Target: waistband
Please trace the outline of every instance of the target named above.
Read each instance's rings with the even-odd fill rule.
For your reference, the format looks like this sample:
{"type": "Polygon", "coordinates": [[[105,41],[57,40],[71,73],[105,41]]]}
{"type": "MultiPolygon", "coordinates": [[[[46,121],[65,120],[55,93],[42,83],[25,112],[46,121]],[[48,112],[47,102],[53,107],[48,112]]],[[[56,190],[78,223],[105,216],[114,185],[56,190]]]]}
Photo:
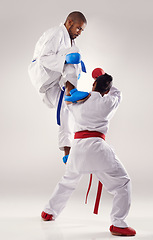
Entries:
{"type": "Polygon", "coordinates": [[[80,131],[75,133],[74,138],[75,139],[89,138],[92,137],[99,137],[103,139],[104,141],[105,139],[105,135],[103,133],[96,131],[90,131],[86,130],[84,131],[80,131]]]}

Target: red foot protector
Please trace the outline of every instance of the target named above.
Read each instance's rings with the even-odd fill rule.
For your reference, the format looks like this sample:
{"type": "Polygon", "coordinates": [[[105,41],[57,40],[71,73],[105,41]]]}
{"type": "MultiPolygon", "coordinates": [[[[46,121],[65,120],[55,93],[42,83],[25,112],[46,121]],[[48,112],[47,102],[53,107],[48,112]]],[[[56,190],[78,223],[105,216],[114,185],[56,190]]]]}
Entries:
{"type": "Polygon", "coordinates": [[[100,68],[95,68],[92,72],[92,78],[94,78],[94,79],[99,77],[100,76],[105,74],[104,70],[100,68]]]}
{"type": "Polygon", "coordinates": [[[53,220],[53,215],[48,214],[43,211],[41,214],[42,219],[45,221],[53,221],[54,219],[53,220]]]}
{"type": "Polygon", "coordinates": [[[110,225],[110,233],[111,231],[112,235],[123,236],[135,236],[136,235],[136,231],[130,227],[124,228],[122,228],[116,227],[112,225],[111,227],[110,225]]]}

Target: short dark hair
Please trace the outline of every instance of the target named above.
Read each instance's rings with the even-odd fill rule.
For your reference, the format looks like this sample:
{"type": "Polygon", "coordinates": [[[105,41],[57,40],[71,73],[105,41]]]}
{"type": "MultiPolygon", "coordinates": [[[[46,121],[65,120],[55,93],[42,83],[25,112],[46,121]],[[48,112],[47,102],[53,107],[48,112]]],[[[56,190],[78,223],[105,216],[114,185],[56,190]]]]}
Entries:
{"type": "Polygon", "coordinates": [[[80,20],[86,24],[87,24],[87,21],[85,17],[82,13],[78,11],[73,11],[75,12],[71,12],[67,17],[66,21],[70,19],[71,19],[75,22],[81,21],[80,20]]]}
{"type": "Polygon", "coordinates": [[[96,84],[95,91],[100,92],[101,94],[106,92],[109,91],[112,86],[112,82],[113,80],[112,76],[106,73],[105,74],[100,76],[95,80],[96,84]]]}

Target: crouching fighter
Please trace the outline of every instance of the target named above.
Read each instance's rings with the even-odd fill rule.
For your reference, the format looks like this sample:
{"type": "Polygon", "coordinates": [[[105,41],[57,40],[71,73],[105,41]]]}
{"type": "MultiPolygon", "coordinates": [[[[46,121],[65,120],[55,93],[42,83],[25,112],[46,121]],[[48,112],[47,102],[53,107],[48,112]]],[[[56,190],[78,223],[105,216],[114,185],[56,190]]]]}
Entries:
{"type": "Polygon", "coordinates": [[[49,201],[41,215],[43,220],[53,220],[57,218],[65,206],[68,200],[78,184],[83,174],[91,173],[96,175],[98,179],[109,193],[113,194],[114,198],[111,214],[111,220],[112,224],[110,227],[110,231],[113,235],[128,236],[133,236],[137,233],[134,229],[130,228],[125,220],[129,212],[131,201],[130,197],[131,193],[130,186],[131,184],[130,179],[125,169],[109,145],[105,142],[105,136],[108,130],[109,123],[121,100],[121,92],[112,85],[112,77],[100,69],[95,69],[92,75],[95,80],[92,89],[90,97],[84,102],[75,104],[67,105],[74,117],[75,121],[75,133],[73,143],[68,160],[65,174],[61,180],[57,185],[49,201]]]}

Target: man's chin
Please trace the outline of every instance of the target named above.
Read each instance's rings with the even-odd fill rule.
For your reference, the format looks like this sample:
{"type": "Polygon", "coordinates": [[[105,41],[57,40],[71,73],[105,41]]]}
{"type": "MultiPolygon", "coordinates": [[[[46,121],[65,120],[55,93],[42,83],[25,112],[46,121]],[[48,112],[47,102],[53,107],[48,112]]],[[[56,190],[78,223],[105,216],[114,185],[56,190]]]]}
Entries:
{"type": "Polygon", "coordinates": [[[79,36],[75,35],[70,38],[73,40],[75,39],[79,36]]]}

